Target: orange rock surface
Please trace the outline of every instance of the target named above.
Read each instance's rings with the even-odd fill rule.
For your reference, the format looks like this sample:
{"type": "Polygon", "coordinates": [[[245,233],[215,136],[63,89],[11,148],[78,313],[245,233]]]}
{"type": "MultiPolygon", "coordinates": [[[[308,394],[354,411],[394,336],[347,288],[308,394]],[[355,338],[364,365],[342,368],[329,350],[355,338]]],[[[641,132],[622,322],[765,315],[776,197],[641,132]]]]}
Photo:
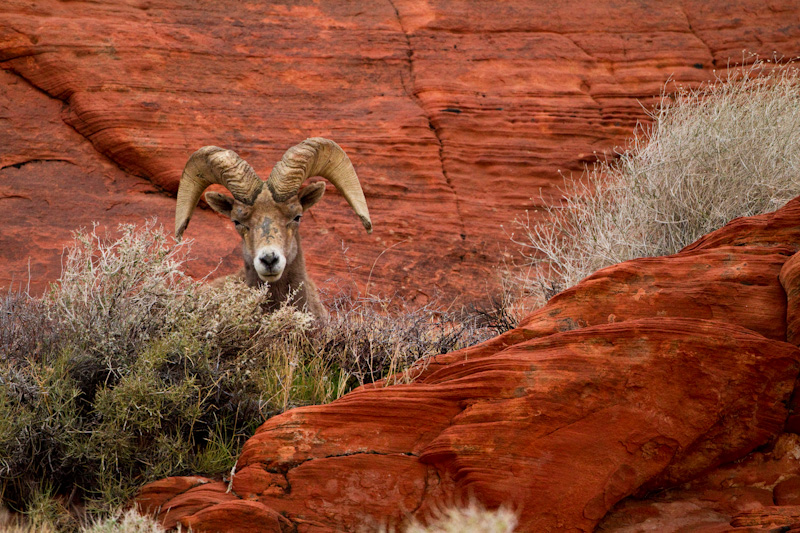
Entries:
{"type": "Polygon", "coordinates": [[[800,526],[800,500],[798,496],[800,437],[796,434],[783,434],[766,449],[748,455],[744,460],[726,464],[682,485],[642,498],[629,498],[618,505],[599,523],[598,532],[632,533],[639,531],[656,531],[666,533],[688,532],[709,533],[767,531],[790,531],[786,526],[800,526]]]}
{"type": "MultiPolygon", "coordinates": [[[[59,275],[60,253],[72,230],[96,221],[107,228],[153,216],[171,228],[177,179],[189,155],[201,145],[216,144],[235,149],[264,176],[286,148],[311,135],[334,138],[349,152],[362,178],[377,231],[368,237],[335,190],[304,224],[305,247],[312,276],[325,288],[350,281],[375,291],[425,300],[437,292],[470,300],[485,297],[494,285],[493,268],[501,262],[509,242],[504,229],[524,210],[558,195],[559,171],[572,172],[624,142],[668,79],[678,83],[697,83],[743,58],[743,51],[789,57],[800,55],[800,7],[795,0],[736,0],[719,9],[704,1],[494,2],[479,1],[279,2],[128,0],[97,2],[49,0],[6,0],[0,4],[0,265],[0,286],[29,282],[36,293],[59,275]]],[[[238,267],[237,233],[217,216],[203,211],[192,223],[186,237],[197,239],[191,273],[202,277],[224,260],[217,273],[229,273],[238,267]]]]}
{"type": "Polygon", "coordinates": [[[438,357],[409,372],[416,378],[409,384],[365,386],[328,405],[299,408],[267,420],[245,444],[232,477],[224,481],[172,478],[146,485],[136,501],[143,510],[158,515],[167,526],[188,525],[199,531],[217,531],[224,516],[245,517],[234,525],[244,531],[259,519],[276,531],[352,531],[371,523],[397,526],[412,517],[425,521],[433,509],[474,498],[490,507],[509,505],[519,513],[521,531],[642,531],[654,524],[657,531],[725,531],[765,524],[779,516],[784,525],[798,523],[800,439],[790,423],[800,408],[795,386],[800,368],[800,348],[787,341],[787,306],[796,308],[793,270],[800,245],[800,197],[774,214],[737,220],[673,256],[635,260],[609,267],[558,295],[515,330],[478,346],[438,357]]]}

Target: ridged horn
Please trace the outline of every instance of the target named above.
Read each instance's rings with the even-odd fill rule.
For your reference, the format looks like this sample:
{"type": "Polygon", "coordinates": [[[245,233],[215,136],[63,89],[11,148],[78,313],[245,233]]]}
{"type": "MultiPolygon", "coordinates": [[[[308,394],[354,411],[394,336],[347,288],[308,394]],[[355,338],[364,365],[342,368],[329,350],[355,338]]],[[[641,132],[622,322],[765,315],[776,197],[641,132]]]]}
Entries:
{"type": "Polygon", "coordinates": [[[348,156],[338,144],[331,140],[319,137],[307,139],[286,151],[282,158],[274,167],[266,183],[275,201],[281,202],[286,200],[297,193],[302,183],[308,178],[315,176],[324,177],[334,185],[344,197],[361,221],[368,233],[372,233],[372,225],[364,195],[354,168],[348,156]]]}
{"type": "Polygon", "coordinates": [[[256,174],[252,167],[235,152],[214,146],[206,146],[196,151],[189,159],[183,171],[177,196],[175,223],[175,237],[179,241],[188,224],[194,210],[204,190],[211,184],[218,184],[227,188],[237,201],[252,205],[262,189],[264,183],[256,174]]]}

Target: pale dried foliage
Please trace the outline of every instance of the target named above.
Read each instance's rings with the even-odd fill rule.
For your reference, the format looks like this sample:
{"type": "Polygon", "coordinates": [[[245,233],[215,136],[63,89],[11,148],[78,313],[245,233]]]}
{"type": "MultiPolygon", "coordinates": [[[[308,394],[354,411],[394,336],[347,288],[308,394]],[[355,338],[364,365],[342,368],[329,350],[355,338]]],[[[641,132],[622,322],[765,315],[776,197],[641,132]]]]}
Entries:
{"type": "Polygon", "coordinates": [[[796,68],[757,62],[748,69],[732,71],[728,77],[694,90],[684,89],[662,96],[661,104],[651,113],[652,125],[639,128],[628,149],[615,160],[600,163],[578,179],[566,178],[563,200],[534,221],[527,215],[518,219],[512,239],[519,246],[524,259],[515,279],[542,302],[601,268],[634,258],[672,254],[734,218],[773,211],[800,193],[800,79],[796,68]]]}
{"type": "Polygon", "coordinates": [[[41,521],[35,522],[26,519],[24,515],[12,513],[4,507],[0,506],[0,530],[4,533],[55,533],[56,529],[49,523],[45,523],[41,521]]]}
{"type": "Polygon", "coordinates": [[[362,533],[510,533],[514,532],[518,524],[518,518],[517,513],[505,506],[491,511],[472,498],[468,503],[434,506],[424,519],[411,519],[401,527],[389,525],[382,525],[366,524],[357,530],[362,533]]]}
{"type": "Polygon", "coordinates": [[[400,374],[419,358],[451,351],[486,338],[493,333],[468,316],[433,307],[411,308],[399,300],[363,299],[356,293],[334,299],[329,320],[319,321],[285,302],[272,312],[263,312],[269,296],[267,289],[253,289],[231,278],[219,286],[207,286],[182,273],[191,242],[174,243],[152,220],[141,227],[120,225],[117,240],[99,236],[97,229],[76,232],[73,245],[65,252],[62,276],[44,299],[9,292],[0,301],[0,456],[0,499],[14,510],[27,514],[29,522],[76,532],[86,521],[105,516],[127,503],[141,484],[171,475],[196,474],[219,475],[230,471],[243,441],[266,419],[295,406],[330,402],[356,386],[400,374]]]}
{"type": "Polygon", "coordinates": [[[475,313],[442,309],[433,304],[416,307],[408,305],[401,299],[362,298],[349,295],[342,295],[330,303],[331,315],[327,322],[313,331],[312,340],[316,352],[324,354],[325,358],[334,362],[362,385],[390,376],[386,384],[396,383],[394,376],[406,382],[408,375],[401,375],[403,371],[414,363],[432,356],[447,353],[482,342],[494,335],[494,331],[481,316],[475,313]]]}
{"type": "Polygon", "coordinates": [[[139,514],[134,507],[125,512],[120,512],[115,515],[96,522],[82,529],[82,533],[164,533],[166,530],[152,517],[139,514]]]}
{"type": "Polygon", "coordinates": [[[67,248],[62,266],[62,274],[51,295],[52,311],[88,349],[112,357],[131,350],[149,339],[153,330],[160,330],[164,323],[181,310],[176,308],[186,293],[194,288],[193,281],[180,270],[188,248],[187,244],[167,245],[167,234],[155,230],[155,220],[150,220],[142,229],[130,224],[120,225],[121,238],[110,244],[105,243],[96,231],[74,233],[74,244],[67,248]],[[148,238],[141,238],[144,232],[148,238]]]}
{"type": "Polygon", "coordinates": [[[488,510],[478,503],[473,502],[465,506],[454,506],[436,511],[428,521],[426,525],[418,521],[414,521],[406,527],[405,533],[512,533],[516,528],[518,521],[516,513],[505,507],[494,510],[488,510]]]}
{"type": "MultiPolygon", "coordinates": [[[[84,533],[165,533],[165,529],[152,517],[141,515],[134,507],[126,511],[119,511],[111,516],[104,519],[95,521],[90,524],[80,527],[79,532],[84,533]]],[[[43,521],[41,514],[28,516],[11,513],[7,509],[0,507],[0,530],[4,533],[54,533],[59,530],[55,520],[51,521],[43,521]]],[[[73,529],[79,526],[73,524],[74,527],[66,529],[73,529]]]]}

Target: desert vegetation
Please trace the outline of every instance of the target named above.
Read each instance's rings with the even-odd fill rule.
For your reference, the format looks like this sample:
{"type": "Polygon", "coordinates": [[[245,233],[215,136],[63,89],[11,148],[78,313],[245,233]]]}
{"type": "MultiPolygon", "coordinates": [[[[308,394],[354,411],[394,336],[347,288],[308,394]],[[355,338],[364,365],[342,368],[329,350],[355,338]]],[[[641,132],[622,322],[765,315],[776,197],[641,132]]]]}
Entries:
{"type": "Polygon", "coordinates": [[[96,230],[76,232],[74,243],[65,252],[62,276],[43,299],[10,292],[0,302],[0,407],[0,494],[5,505],[28,515],[33,525],[47,524],[57,530],[75,529],[124,506],[143,483],[166,476],[194,473],[221,476],[230,471],[243,441],[267,418],[295,406],[329,402],[358,385],[379,380],[425,356],[451,351],[489,337],[493,331],[463,314],[427,307],[412,309],[397,300],[362,298],[353,291],[331,298],[331,318],[321,322],[287,304],[272,313],[262,313],[267,288],[252,289],[233,279],[214,289],[186,276],[182,271],[191,243],[176,243],[151,221],[141,227],[121,226],[118,240],[103,240],[96,230]]]}
{"type": "Polygon", "coordinates": [[[695,89],[682,88],[662,94],[661,102],[650,114],[650,121],[637,129],[627,149],[585,171],[581,177],[565,177],[562,201],[546,208],[543,216],[525,215],[517,219],[511,236],[522,258],[509,272],[510,285],[531,297],[527,301],[541,303],[599,269],[633,258],[672,254],[737,217],[754,215],[775,210],[800,192],[800,102],[800,77],[796,68],[756,61],[750,68],[733,70],[725,77],[695,89]]]}
{"type": "MultiPolygon", "coordinates": [[[[192,242],[176,243],[151,221],[141,226],[121,226],[115,239],[101,237],[97,229],[76,231],[74,242],[64,253],[62,277],[43,298],[8,291],[0,300],[0,501],[16,513],[7,522],[20,522],[18,530],[158,531],[156,524],[120,511],[143,483],[169,475],[196,474],[223,477],[230,471],[243,441],[266,419],[295,406],[332,401],[360,384],[391,379],[417,360],[479,342],[515,324],[508,291],[492,309],[466,312],[431,305],[416,309],[398,300],[364,296],[354,289],[326,297],[330,318],[319,321],[284,302],[273,313],[262,313],[268,292],[230,280],[222,287],[210,287],[182,273],[192,242]]],[[[620,156],[565,182],[564,200],[537,219],[519,218],[513,237],[523,260],[509,276],[513,286],[541,302],[600,268],[633,257],[670,254],[733,218],[773,210],[800,192],[800,82],[796,71],[759,65],[696,90],[681,89],[667,96],[620,156]]],[[[494,518],[513,531],[513,514],[487,514],[467,509],[460,513],[443,511],[440,526],[411,525],[413,531],[467,531],[494,518]]]]}

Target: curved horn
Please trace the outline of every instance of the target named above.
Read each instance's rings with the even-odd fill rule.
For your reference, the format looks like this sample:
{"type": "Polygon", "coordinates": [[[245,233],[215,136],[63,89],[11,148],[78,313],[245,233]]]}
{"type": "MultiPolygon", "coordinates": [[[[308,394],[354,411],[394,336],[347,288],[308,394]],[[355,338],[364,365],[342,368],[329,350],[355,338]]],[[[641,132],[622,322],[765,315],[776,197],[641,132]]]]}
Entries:
{"type": "Polygon", "coordinates": [[[251,205],[260,193],[264,183],[256,174],[252,167],[232,150],[228,150],[213,146],[206,146],[196,151],[189,159],[184,169],[181,179],[177,196],[175,223],[175,237],[179,241],[187,226],[194,210],[204,190],[211,184],[218,184],[227,188],[233,195],[236,200],[251,205]]]}
{"type": "Polygon", "coordinates": [[[372,225],[364,195],[354,168],[349,158],[341,147],[333,141],[319,137],[307,139],[286,151],[282,158],[274,167],[266,183],[275,201],[282,202],[296,194],[304,180],[313,176],[322,176],[334,185],[344,197],[360,219],[368,233],[372,233],[372,225]]]}

